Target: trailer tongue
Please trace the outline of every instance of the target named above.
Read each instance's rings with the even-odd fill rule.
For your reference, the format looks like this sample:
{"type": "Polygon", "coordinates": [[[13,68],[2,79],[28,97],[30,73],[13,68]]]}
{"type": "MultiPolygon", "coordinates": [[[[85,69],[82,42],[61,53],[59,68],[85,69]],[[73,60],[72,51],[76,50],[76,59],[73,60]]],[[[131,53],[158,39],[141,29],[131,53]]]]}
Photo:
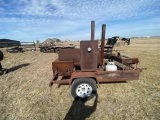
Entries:
{"type": "Polygon", "coordinates": [[[94,41],[95,22],[91,20],[91,40],[89,41],[81,41],[80,44],[80,49],[60,49],[59,52],[58,59],[57,59],[53,62],[52,63],[53,74],[53,78],[50,83],[50,87],[54,84],[66,84],[71,85],[71,95],[76,99],[86,100],[90,100],[94,95],[97,91],[97,86],[101,83],[112,82],[125,81],[134,80],[138,80],[142,69],[138,68],[137,65],[140,59],[136,58],[122,57],[120,53],[116,54],[112,54],[113,46],[115,45],[110,45],[106,46],[105,43],[105,37],[106,25],[104,24],[103,23],[102,27],[101,48],[98,47],[98,41],[94,41]],[[108,64],[108,66],[107,66],[107,62],[108,63],[115,63],[112,65],[113,64],[108,64]],[[108,50],[104,50],[105,47],[108,50]],[[105,69],[108,67],[109,68],[110,69],[105,69]]]}

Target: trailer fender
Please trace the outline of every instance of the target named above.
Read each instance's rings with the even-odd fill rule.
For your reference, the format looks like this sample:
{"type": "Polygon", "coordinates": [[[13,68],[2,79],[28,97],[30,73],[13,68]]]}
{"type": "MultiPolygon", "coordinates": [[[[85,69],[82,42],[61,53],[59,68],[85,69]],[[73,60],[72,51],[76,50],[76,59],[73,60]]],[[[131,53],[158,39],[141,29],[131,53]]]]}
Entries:
{"type": "Polygon", "coordinates": [[[71,86],[73,82],[78,79],[86,79],[90,78],[96,82],[96,84],[99,84],[95,77],[79,77],[71,79],[70,84],[71,86]]]}

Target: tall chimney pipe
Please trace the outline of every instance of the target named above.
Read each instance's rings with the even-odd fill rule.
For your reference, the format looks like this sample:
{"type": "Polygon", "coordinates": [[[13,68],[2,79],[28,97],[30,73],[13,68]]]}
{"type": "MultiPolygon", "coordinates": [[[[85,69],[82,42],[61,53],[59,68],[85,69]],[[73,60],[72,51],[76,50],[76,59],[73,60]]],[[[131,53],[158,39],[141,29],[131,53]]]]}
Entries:
{"type": "Polygon", "coordinates": [[[91,21],[91,41],[94,41],[94,37],[95,29],[95,21],[91,21]]]}
{"type": "Polygon", "coordinates": [[[105,39],[106,25],[107,24],[102,24],[102,30],[101,43],[101,64],[103,64],[104,53],[104,49],[105,39]]]}

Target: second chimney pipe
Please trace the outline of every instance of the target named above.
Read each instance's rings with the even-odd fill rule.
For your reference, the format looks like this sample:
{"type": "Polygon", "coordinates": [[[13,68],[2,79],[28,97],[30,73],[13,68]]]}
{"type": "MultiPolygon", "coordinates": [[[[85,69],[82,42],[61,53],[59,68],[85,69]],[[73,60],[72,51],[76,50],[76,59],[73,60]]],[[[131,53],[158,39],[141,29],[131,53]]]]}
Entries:
{"type": "Polygon", "coordinates": [[[94,37],[95,29],[95,21],[91,21],[91,41],[94,41],[94,37]]]}
{"type": "Polygon", "coordinates": [[[106,25],[107,24],[102,24],[102,30],[101,43],[101,64],[103,64],[104,53],[104,49],[105,39],[106,25]]]}

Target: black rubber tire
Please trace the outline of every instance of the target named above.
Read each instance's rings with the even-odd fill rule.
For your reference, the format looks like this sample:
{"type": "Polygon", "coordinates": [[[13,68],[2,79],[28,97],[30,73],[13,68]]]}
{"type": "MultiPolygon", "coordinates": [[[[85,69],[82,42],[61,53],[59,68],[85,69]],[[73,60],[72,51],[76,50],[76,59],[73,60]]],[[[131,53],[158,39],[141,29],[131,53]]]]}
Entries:
{"type": "Polygon", "coordinates": [[[3,52],[0,50],[0,61],[3,60],[4,56],[3,52]]]}
{"type": "Polygon", "coordinates": [[[47,50],[46,49],[42,49],[42,51],[44,54],[47,50]]]}
{"type": "Polygon", "coordinates": [[[94,79],[90,78],[78,78],[74,80],[71,87],[71,94],[74,99],[77,100],[87,101],[92,99],[97,93],[97,88],[96,81],[94,79]],[[92,91],[91,95],[83,98],[78,96],[77,96],[76,92],[76,88],[81,84],[83,83],[88,84],[91,86],[92,90],[92,91]]]}
{"type": "Polygon", "coordinates": [[[57,47],[55,50],[55,53],[59,53],[59,49],[57,47]]]}

